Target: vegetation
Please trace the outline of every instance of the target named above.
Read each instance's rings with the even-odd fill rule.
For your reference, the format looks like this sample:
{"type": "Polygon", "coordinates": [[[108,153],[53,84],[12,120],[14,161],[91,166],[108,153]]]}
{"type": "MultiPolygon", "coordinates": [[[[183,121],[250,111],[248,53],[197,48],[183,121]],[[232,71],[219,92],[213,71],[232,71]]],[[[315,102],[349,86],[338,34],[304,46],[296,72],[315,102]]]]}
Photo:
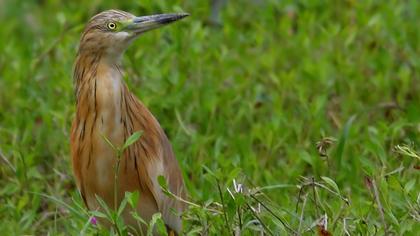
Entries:
{"type": "MultiPolygon", "coordinates": [[[[145,34],[130,47],[123,59],[130,89],[150,108],[167,132],[182,168],[189,193],[189,208],[184,217],[184,230],[186,235],[254,235],[261,231],[268,235],[329,235],[416,235],[420,230],[420,101],[420,56],[419,39],[420,5],[417,0],[395,1],[255,0],[232,0],[221,8],[219,25],[211,19],[211,1],[124,0],[118,1],[0,0],[0,176],[0,231],[2,235],[95,235],[124,234],[125,230],[108,232],[95,223],[96,217],[109,217],[97,212],[87,212],[75,187],[69,155],[69,132],[74,110],[74,100],[72,84],[72,66],[83,26],[91,16],[102,10],[116,8],[142,15],[164,12],[190,12],[191,16],[176,24],[145,34]]],[[[127,194],[127,204],[135,204],[135,193],[127,194]]],[[[158,225],[162,223],[157,214],[153,222],[145,222],[158,225]]]]}

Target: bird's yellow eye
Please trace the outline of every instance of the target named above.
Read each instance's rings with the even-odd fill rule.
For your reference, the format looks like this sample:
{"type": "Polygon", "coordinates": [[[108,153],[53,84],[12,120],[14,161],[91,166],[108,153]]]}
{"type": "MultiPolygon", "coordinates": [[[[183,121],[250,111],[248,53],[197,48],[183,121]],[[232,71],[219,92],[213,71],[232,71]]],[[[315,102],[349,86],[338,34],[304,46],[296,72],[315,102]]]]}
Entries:
{"type": "Polygon", "coordinates": [[[113,22],[109,22],[111,23],[108,23],[107,27],[112,30],[116,29],[116,24],[113,22]]]}

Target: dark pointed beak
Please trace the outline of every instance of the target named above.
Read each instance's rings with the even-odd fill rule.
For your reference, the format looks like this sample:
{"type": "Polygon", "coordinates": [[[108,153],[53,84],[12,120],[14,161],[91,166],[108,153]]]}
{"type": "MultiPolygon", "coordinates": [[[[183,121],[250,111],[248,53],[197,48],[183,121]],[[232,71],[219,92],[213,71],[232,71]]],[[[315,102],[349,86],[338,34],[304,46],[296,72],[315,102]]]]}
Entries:
{"type": "Polygon", "coordinates": [[[133,18],[131,22],[127,25],[126,29],[135,33],[138,34],[154,29],[158,28],[162,26],[166,25],[181,19],[184,18],[190,15],[187,13],[175,13],[171,14],[162,14],[146,16],[137,17],[133,18]]]}

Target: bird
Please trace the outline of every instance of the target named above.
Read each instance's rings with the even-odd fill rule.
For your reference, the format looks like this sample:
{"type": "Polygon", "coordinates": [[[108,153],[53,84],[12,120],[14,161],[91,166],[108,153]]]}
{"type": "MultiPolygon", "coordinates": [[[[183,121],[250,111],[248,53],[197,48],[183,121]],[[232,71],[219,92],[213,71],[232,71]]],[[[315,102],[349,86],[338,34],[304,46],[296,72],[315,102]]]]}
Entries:
{"type": "MultiPolygon", "coordinates": [[[[73,80],[76,105],[74,118],[71,129],[70,141],[73,171],[78,189],[86,206],[90,210],[103,210],[97,198],[101,199],[112,209],[116,209],[115,203],[119,204],[124,197],[125,192],[139,192],[138,206],[131,210],[137,212],[145,221],[149,222],[155,213],[160,213],[168,231],[173,235],[179,235],[182,231],[182,220],[181,216],[187,206],[181,201],[168,197],[163,191],[158,182],[158,177],[163,176],[167,183],[168,190],[181,198],[186,197],[186,190],[180,166],[176,159],[171,145],[164,131],[157,120],[148,109],[129,89],[124,80],[121,58],[129,45],[137,38],[144,33],[179,20],[190,14],[184,13],[158,14],[138,17],[128,12],[113,9],[101,12],[91,18],[85,27],[81,36],[73,71],[73,80]],[[114,200],[114,169],[117,159],[117,155],[107,140],[116,146],[122,146],[127,138],[137,131],[142,131],[141,137],[124,151],[120,159],[120,167],[118,171],[118,192],[114,200]]],[[[139,229],[138,224],[127,209],[121,214],[125,224],[137,231],[146,232],[144,228],[139,229]]],[[[111,227],[110,223],[100,219],[100,223],[107,227],[111,227]]]]}

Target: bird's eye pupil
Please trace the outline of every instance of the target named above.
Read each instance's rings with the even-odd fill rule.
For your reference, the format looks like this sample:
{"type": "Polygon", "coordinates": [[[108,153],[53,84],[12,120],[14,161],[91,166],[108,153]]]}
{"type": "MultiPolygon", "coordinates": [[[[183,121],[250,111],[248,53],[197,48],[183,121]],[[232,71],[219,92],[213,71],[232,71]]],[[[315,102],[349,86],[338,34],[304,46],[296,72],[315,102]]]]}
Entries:
{"type": "Polygon", "coordinates": [[[113,29],[117,28],[116,27],[115,23],[112,23],[112,22],[108,24],[108,28],[113,30],[113,29]]]}

